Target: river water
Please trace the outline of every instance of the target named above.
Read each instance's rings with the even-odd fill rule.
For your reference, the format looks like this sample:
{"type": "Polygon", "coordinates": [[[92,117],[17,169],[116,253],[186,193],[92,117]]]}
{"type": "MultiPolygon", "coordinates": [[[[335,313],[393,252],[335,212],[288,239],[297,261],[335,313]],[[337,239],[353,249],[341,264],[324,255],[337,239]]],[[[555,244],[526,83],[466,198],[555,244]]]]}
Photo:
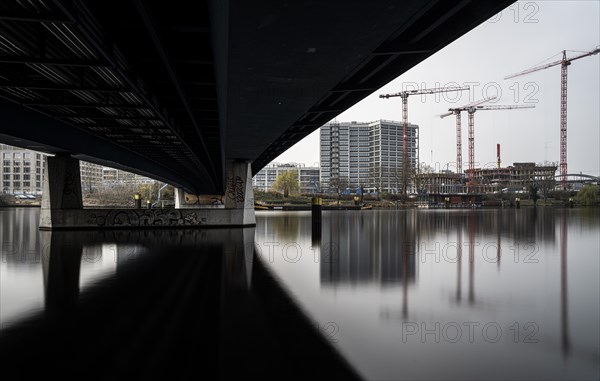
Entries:
{"type": "MultiPolygon", "coordinates": [[[[324,212],[320,235],[313,231],[309,212],[257,212],[257,227],[237,236],[187,232],[183,236],[194,236],[193,244],[207,239],[240,240],[243,247],[254,249],[254,259],[260,261],[333,347],[366,379],[598,379],[600,375],[600,211],[596,209],[523,209],[490,210],[383,210],[324,212]]],[[[54,293],[48,293],[52,263],[43,259],[74,236],[81,235],[79,270],[75,272],[76,293],[80,293],[117,273],[122,264],[151,252],[155,244],[122,231],[119,239],[101,232],[71,233],[58,240],[56,233],[38,232],[39,209],[0,209],[2,256],[0,268],[0,321],[4,329],[57,304],[48,302],[54,293]]],[[[182,234],[166,234],[153,238],[153,242],[169,241],[170,246],[182,243],[182,234]]],[[[246,281],[251,288],[252,277],[248,276],[246,281]]]]}

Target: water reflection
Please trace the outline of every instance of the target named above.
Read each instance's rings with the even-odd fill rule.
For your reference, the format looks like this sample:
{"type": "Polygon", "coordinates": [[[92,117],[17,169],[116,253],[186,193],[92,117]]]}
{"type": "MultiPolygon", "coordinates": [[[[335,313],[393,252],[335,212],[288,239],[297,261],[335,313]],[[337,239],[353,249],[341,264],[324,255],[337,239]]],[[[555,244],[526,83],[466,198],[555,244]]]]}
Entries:
{"type": "Polygon", "coordinates": [[[25,238],[24,230],[31,233],[23,243],[37,250],[30,252],[15,249],[15,245],[3,245],[1,303],[12,311],[7,322],[5,315],[0,338],[0,356],[3,360],[2,372],[27,377],[45,377],[57,374],[95,379],[134,378],[166,379],[189,378],[199,375],[209,378],[304,379],[325,378],[340,379],[357,379],[356,373],[290,299],[255,256],[255,228],[188,230],[175,229],[153,230],[77,231],[34,232],[20,223],[37,221],[37,211],[30,210],[27,218],[18,211],[2,214],[3,240],[25,238]],[[43,290],[34,310],[20,285],[43,290]],[[29,273],[26,268],[38,268],[41,272],[29,273]],[[312,365],[298,369],[300,363],[312,365]]]}
{"type": "Polygon", "coordinates": [[[308,213],[259,213],[257,220],[257,245],[284,248],[292,244],[299,245],[307,256],[291,261],[284,250],[271,250],[268,263],[280,280],[316,321],[334,321],[340,327],[336,337],[340,349],[367,379],[498,378],[550,378],[554,379],[597,378],[600,374],[600,319],[598,293],[600,285],[600,212],[596,209],[523,208],[494,210],[413,210],[324,212],[321,241],[315,242],[308,213]],[[463,328],[457,340],[449,332],[456,327],[463,328]]]}
{"type": "Polygon", "coordinates": [[[381,218],[370,220],[366,220],[361,218],[353,220],[342,214],[330,215],[322,228],[327,244],[322,246],[321,277],[321,283],[322,287],[345,285],[354,285],[362,283],[376,283],[383,287],[414,282],[416,271],[415,253],[417,244],[414,239],[415,233],[415,221],[406,214],[399,214],[394,218],[384,222],[381,218]]]}
{"type": "Polygon", "coordinates": [[[560,229],[560,239],[561,273],[560,277],[561,287],[561,337],[562,351],[565,356],[570,354],[570,346],[568,322],[568,298],[567,267],[567,243],[568,239],[567,220],[566,216],[564,214],[561,218],[560,229]]]}

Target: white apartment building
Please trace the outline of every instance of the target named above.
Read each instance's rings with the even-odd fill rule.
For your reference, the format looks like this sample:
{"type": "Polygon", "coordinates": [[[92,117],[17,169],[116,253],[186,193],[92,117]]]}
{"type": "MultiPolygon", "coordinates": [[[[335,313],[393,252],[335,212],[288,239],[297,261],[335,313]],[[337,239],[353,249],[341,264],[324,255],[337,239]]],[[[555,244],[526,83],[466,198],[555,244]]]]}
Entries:
{"type": "MultiPolygon", "coordinates": [[[[26,194],[41,195],[43,188],[43,176],[45,159],[48,155],[43,153],[3,144],[0,144],[0,156],[2,160],[2,164],[0,167],[0,176],[2,179],[2,184],[1,193],[17,195],[26,194]]],[[[81,183],[83,192],[95,192],[101,187],[103,178],[103,167],[99,165],[83,161],[80,161],[81,183]]]]}
{"type": "Polygon", "coordinates": [[[306,167],[304,164],[292,163],[283,164],[279,163],[272,163],[260,170],[253,178],[253,187],[258,190],[263,191],[270,191],[274,182],[278,175],[284,172],[293,171],[297,172],[300,185],[300,192],[304,194],[311,193],[315,193],[319,192],[319,175],[320,171],[319,167],[306,167]]]}
{"type": "MultiPolygon", "coordinates": [[[[371,122],[331,122],[320,128],[320,135],[321,187],[323,191],[333,191],[332,180],[342,182],[350,188],[363,187],[370,190],[378,188],[382,191],[395,193],[399,192],[399,181],[403,167],[403,127],[401,122],[385,120],[378,120],[371,122]]],[[[418,139],[418,125],[408,124],[407,141],[408,167],[409,171],[415,168],[419,160],[418,139]]]]}

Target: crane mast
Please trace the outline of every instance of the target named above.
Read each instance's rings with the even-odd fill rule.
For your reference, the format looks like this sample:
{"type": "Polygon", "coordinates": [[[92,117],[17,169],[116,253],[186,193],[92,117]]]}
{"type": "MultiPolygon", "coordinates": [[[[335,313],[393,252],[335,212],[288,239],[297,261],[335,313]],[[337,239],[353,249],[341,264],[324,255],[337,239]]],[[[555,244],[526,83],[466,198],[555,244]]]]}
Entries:
{"type": "MultiPolygon", "coordinates": [[[[467,184],[468,192],[472,191],[473,184],[474,162],[474,115],[476,111],[485,110],[506,110],[515,109],[534,108],[534,105],[480,105],[483,103],[495,98],[487,98],[461,107],[449,109],[449,112],[440,116],[442,118],[453,114],[453,113],[457,115],[457,139],[460,138],[460,133],[458,130],[460,127],[460,112],[467,111],[468,115],[468,160],[469,158],[468,167],[468,180],[467,184]]],[[[461,147],[461,143],[457,140],[457,161],[462,155],[460,151],[461,147]]]]}
{"type": "Polygon", "coordinates": [[[402,140],[403,148],[402,171],[402,195],[405,200],[406,196],[408,181],[408,103],[408,97],[411,95],[431,94],[448,92],[469,90],[470,86],[464,86],[462,87],[452,87],[428,89],[412,90],[389,94],[380,94],[379,98],[387,99],[393,97],[400,97],[402,100],[402,114],[403,136],[403,142],[402,140]]]}
{"type": "Polygon", "coordinates": [[[457,174],[462,174],[462,135],[461,116],[461,112],[467,110],[471,107],[477,106],[481,104],[492,100],[496,98],[495,96],[493,97],[483,99],[458,108],[451,108],[448,113],[440,115],[441,118],[444,118],[450,115],[454,114],[456,117],[456,158],[457,174]]]}
{"type": "Polygon", "coordinates": [[[567,116],[567,69],[571,62],[566,59],[566,51],[563,51],[563,59],[561,63],[561,91],[560,114],[560,164],[561,186],[563,190],[567,190],[567,116]]]}
{"type": "Polygon", "coordinates": [[[474,164],[474,115],[476,111],[487,110],[505,110],[518,109],[535,108],[535,105],[485,105],[483,106],[479,106],[471,107],[467,110],[469,115],[469,172],[468,179],[469,177],[468,187],[470,191],[473,184],[474,164]]]}
{"type": "Polygon", "coordinates": [[[567,190],[567,104],[567,69],[571,62],[575,60],[597,54],[600,52],[600,48],[597,48],[593,50],[568,59],[566,55],[566,50],[563,50],[562,55],[562,59],[551,63],[531,68],[521,72],[507,76],[505,79],[509,79],[559,65],[561,66],[561,79],[560,112],[560,165],[559,165],[561,181],[561,186],[563,190],[567,190]]]}

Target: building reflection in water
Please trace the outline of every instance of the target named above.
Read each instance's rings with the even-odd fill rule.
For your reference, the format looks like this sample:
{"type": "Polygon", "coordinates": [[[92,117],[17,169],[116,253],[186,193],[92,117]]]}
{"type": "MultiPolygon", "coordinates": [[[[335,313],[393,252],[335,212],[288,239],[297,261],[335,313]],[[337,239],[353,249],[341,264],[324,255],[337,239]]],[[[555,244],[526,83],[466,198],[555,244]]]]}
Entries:
{"type": "Polygon", "coordinates": [[[382,286],[405,285],[414,282],[416,274],[416,250],[418,243],[416,238],[414,213],[398,213],[392,218],[387,218],[382,215],[377,218],[365,219],[360,216],[348,217],[343,214],[331,214],[324,217],[322,234],[323,240],[321,248],[322,258],[320,266],[320,278],[322,287],[329,287],[367,283],[376,283],[382,286]]]}
{"type": "MultiPolygon", "coordinates": [[[[509,351],[530,350],[547,353],[544,358],[564,356],[567,365],[581,360],[583,353],[597,353],[596,347],[586,342],[580,323],[590,323],[583,301],[593,308],[589,289],[581,286],[587,282],[573,276],[573,271],[581,272],[581,232],[598,238],[598,211],[529,209],[488,211],[454,210],[425,211],[407,210],[324,213],[320,239],[314,240],[310,253],[302,257],[303,263],[281,262],[280,251],[287,245],[310,246],[312,230],[309,213],[276,213],[259,215],[256,233],[266,261],[270,242],[279,244],[275,263],[270,267],[294,293],[306,295],[303,307],[312,314],[311,308],[327,309],[316,313],[339,325],[341,335],[354,335],[346,319],[367,319],[369,307],[376,309],[367,331],[356,335],[393,336],[401,321],[429,322],[429,316],[442,321],[499,321],[506,328],[518,320],[522,328],[530,320],[540,325],[540,345],[514,345],[509,351]],[[424,257],[430,259],[436,241],[456,248],[456,260],[434,265],[422,265],[424,257]],[[527,245],[537,246],[540,265],[522,263],[529,251],[515,252],[515,245],[523,248],[527,245]],[[485,245],[490,247],[486,261],[480,256],[485,245]],[[361,306],[361,311],[352,310],[354,303],[361,306]],[[313,303],[312,298],[324,298],[313,303]]],[[[186,335],[168,319],[192,316],[199,321],[184,320],[182,325],[197,341],[219,342],[219,356],[207,357],[216,364],[212,369],[229,367],[219,358],[227,358],[248,368],[254,367],[247,353],[256,353],[256,341],[279,341],[264,331],[265,326],[286,334],[285,348],[305,339],[287,330],[297,327],[280,308],[282,295],[261,262],[254,257],[254,229],[225,232],[210,230],[178,231],[174,230],[93,232],[38,232],[22,225],[27,216],[16,214],[0,230],[3,243],[21,239],[34,251],[2,249],[4,272],[39,267],[39,275],[32,280],[44,285],[45,317],[51,321],[82,313],[81,305],[91,310],[81,316],[87,318],[101,310],[103,314],[90,321],[106,330],[117,322],[138,333],[140,321],[159,333],[156,339],[163,339],[172,333],[186,335]],[[118,288],[123,295],[99,303],[96,295],[110,293],[112,281],[128,285],[118,288]],[[134,317],[131,323],[124,323],[128,318],[109,318],[108,323],[99,321],[120,308],[134,317]],[[135,269],[149,268],[141,282],[124,281],[135,279],[135,269]],[[123,296],[133,306],[112,305],[123,296]],[[177,303],[170,303],[168,295],[179,295],[177,303]],[[203,326],[218,327],[210,332],[203,326]]],[[[389,348],[374,341],[369,343],[379,358],[384,358],[389,348]]],[[[267,372],[268,364],[259,365],[259,372],[267,372]]],[[[350,345],[351,340],[341,340],[339,346],[350,345]]],[[[354,348],[342,348],[344,352],[361,351],[354,348]]],[[[167,344],[166,349],[185,356],[167,344]]],[[[400,346],[392,348],[400,353],[405,350],[400,346]]],[[[20,354],[29,348],[19,346],[20,354]]],[[[592,336],[598,333],[588,326],[592,336]]],[[[64,322],[57,326],[67,330],[64,322]]]]}
{"type": "Polygon", "coordinates": [[[346,353],[353,353],[353,360],[363,365],[368,379],[465,377],[479,379],[489,376],[491,368],[499,378],[523,378],[534,373],[540,377],[576,378],[598,369],[598,345],[590,338],[598,338],[597,317],[597,292],[589,286],[597,285],[598,272],[589,265],[597,263],[597,249],[592,255],[589,248],[597,247],[600,221],[597,209],[589,211],[539,207],[515,209],[443,210],[383,210],[324,212],[320,239],[312,232],[310,214],[296,213],[297,224],[290,223],[294,213],[262,213],[257,220],[258,242],[279,242],[280,246],[295,242],[306,245],[312,241],[311,252],[319,251],[319,260],[306,259],[305,264],[275,259],[271,269],[316,318],[336,322],[340,328],[340,344],[346,353]],[[444,326],[454,324],[463,327],[465,322],[501,327],[503,338],[493,345],[480,333],[479,342],[467,342],[467,328],[462,329],[462,341],[423,345],[423,329],[431,330],[439,322],[443,342],[444,326]],[[403,341],[404,324],[413,324],[422,331],[403,341]],[[420,366],[403,360],[412,356],[429,359],[420,366]],[[511,367],[503,368],[500,363],[510,358],[511,367]],[[567,234],[577,235],[577,240],[567,241],[567,234]],[[555,361],[562,356],[569,359],[562,364],[555,361]],[[436,254],[442,257],[438,264],[432,261],[436,254]],[[475,363],[469,363],[468,358],[479,358],[475,363]],[[527,356],[536,356],[534,365],[527,356]]]}

